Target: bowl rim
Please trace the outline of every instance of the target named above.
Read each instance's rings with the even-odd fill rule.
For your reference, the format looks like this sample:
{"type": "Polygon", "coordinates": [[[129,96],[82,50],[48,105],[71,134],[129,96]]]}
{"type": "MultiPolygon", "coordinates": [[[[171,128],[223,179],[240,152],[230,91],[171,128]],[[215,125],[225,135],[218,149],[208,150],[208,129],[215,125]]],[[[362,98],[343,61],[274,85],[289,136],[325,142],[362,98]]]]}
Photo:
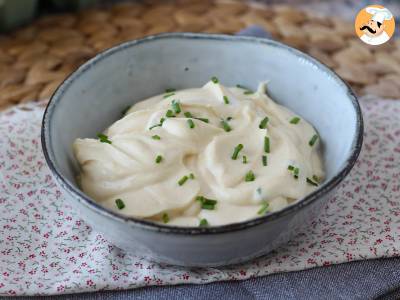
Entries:
{"type": "Polygon", "coordinates": [[[164,33],[150,36],[122,43],[99,53],[83,64],[66,78],[58,87],[51,97],[47,105],[42,119],[41,138],[42,148],[46,162],[59,185],[68,191],[70,196],[95,212],[104,216],[145,230],[184,235],[201,235],[218,234],[243,230],[274,220],[295,212],[312,203],[333,189],[343,180],[353,167],[361,150],[362,145],[364,128],[362,114],[356,95],[345,81],[331,69],[311,56],[289,46],[267,38],[261,38],[246,36],[200,33],[180,32],[178,33],[164,33]],[[336,174],[329,180],[325,182],[314,191],[303,198],[279,211],[245,221],[224,225],[208,227],[190,227],[172,226],[123,215],[104,207],[86,195],[61,174],[52,159],[53,150],[50,141],[50,130],[49,125],[55,108],[70,85],[95,64],[115,53],[143,43],[170,38],[177,39],[215,40],[220,41],[253,43],[276,47],[293,55],[306,60],[311,63],[320,71],[331,77],[336,83],[344,89],[356,115],[356,132],[346,161],[336,174]]]}

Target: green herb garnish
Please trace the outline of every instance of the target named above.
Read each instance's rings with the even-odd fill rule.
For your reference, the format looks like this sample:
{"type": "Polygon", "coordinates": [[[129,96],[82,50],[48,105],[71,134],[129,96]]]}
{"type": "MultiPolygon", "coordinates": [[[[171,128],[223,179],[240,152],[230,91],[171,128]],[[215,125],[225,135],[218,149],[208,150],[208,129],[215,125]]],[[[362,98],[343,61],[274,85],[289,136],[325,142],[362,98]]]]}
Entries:
{"type": "Polygon", "coordinates": [[[165,91],[165,93],[171,93],[176,91],[176,89],[172,88],[167,88],[165,91]]]}
{"type": "Polygon", "coordinates": [[[314,186],[318,186],[318,183],[313,181],[313,180],[308,177],[306,178],[306,182],[314,186]]]}
{"type": "Polygon", "coordinates": [[[178,114],[181,112],[181,108],[179,102],[175,100],[173,100],[172,103],[172,108],[175,113],[178,114]]]}
{"type": "Polygon", "coordinates": [[[270,141],[269,137],[265,136],[267,137],[264,137],[264,149],[265,153],[270,153],[270,141]]]}
{"type": "Polygon", "coordinates": [[[206,123],[209,123],[209,119],[205,118],[196,117],[193,119],[196,119],[202,121],[206,123]]]}
{"type": "Polygon", "coordinates": [[[255,180],[255,176],[253,172],[251,170],[247,173],[246,173],[245,177],[245,181],[248,182],[254,181],[255,180]]]}
{"type": "Polygon", "coordinates": [[[189,178],[189,177],[185,175],[185,176],[182,177],[178,182],[178,183],[181,187],[189,178]]]}
{"type": "Polygon", "coordinates": [[[174,112],[171,110],[167,110],[166,115],[166,117],[171,118],[171,117],[175,117],[174,112]]]}
{"type": "Polygon", "coordinates": [[[293,117],[290,121],[291,124],[298,124],[299,123],[301,119],[298,117],[293,117]]]}
{"type": "Polygon", "coordinates": [[[195,126],[195,125],[192,119],[188,119],[187,122],[189,126],[189,128],[193,129],[195,126]]]}
{"type": "Polygon", "coordinates": [[[309,146],[313,147],[312,146],[314,145],[318,138],[318,135],[316,134],[314,134],[310,140],[309,142],[309,146]]]}
{"type": "Polygon", "coordinates": [[[204,219],[204,218],[200,220],[199,227],[208,227],[209,224],[208,223],[207,219],[204,219]]]}
{"type": "Polygon", "coordinates": [[[225,120],[230,121],[234,118],[232,117],[226,117],[228,118],[225,120]]]}
{"type": "Polygon", "coordinates": [[[246,90],[244,92],[245,95],[253,94],[254,92],[246,87],[242,85],[238,84],[235,86],[238,88],[246,90]]]}
{"type": "Polygon", "coordinates": [[[288,170],[292,172],[295,179],[298,179],[300,170],[299,169],[299,168],[292,165],[289,165],[288,168],[288,170]]]}
{"type": "Polygon", "coordinates": [[[166,213],[165,212],[162,216],[162,219],[164,223],[168,223],[170,219],[169,220],[169,215],[166,213]]]}
{"type": "Polygon", "coordinates": [[[205,118],[195,117],[189,112],[184,112],[184,116],[187,118],[191,118],[196,119],[202,121],[206,123],[209,123],[209,119],[205,118]]]}
{"type": "Polygon", "coordinates": [[[202,209],[213,210],[215,209],[215,205],[217,204],[217,200],[209,199],[202,196],[200,196],[196,197],[196,200],[199,201],[202,209]]]}
{"type": "Polygon", "coordinates": [[[268,156],[264,155],[262,157],[262,162],[263,166],[267,166],[267,157],[268,156]]]}
{"type": "Polygon", "coordinates": [[[193,180],[194,178],[195,180],[195,177],[193,173],[190,173],[189,176],[189,178],[193,180]]]}
{"type": "Polygon", "coordinates": [[[116,205],[119,210],[123,209],[125,206],[124,202],[120,199],[116,199],[115,202],[116,205]]]}
{"type": "Polygon", "coordinates": [[[320,182],[320,178],[318,176],[314,175],[312,177],[313,181],[317,182],[318,184],[320,182]]]}
{"type": "Polygon", "coordinates": [[[152,139],[156,140],[160,140],[162,138],[158,135],[154,135],[153,134],[152,139]]]}
{"type": "Polygon", "coordinates": [[[268,124],[269,119],[270,118],[266,117],[260,122],[259,127],[261,129],[265,129],[267,126],[267,122],[268,124]]]}
{"type": "Polygon", "coordinates": [[[226,132],[230,132],[232,129],[230,126],[225,120],[221,120],[221,125],[226,132]]]}
{"type": "Polygon", "coordinates": [[[112,143],[108,138],[108,136],[101,133],[100,133],[98,134],[97,135],[97,136],[99,139],[101,143],[105,143],[112,144],[112,143]]]}
{"type": "Polygon", "coordinates": [[[244,155],[242,158],[243,165],[244,164],[248,163],[247,162],[247,156],[244,155]]]}
{"type": "Polygon", "coordinates": [[[163,98],[167,98],[172,96],[176,94],[173,92],[170,93],[168,93],[163,96],[163,98]]]}
{"type": "Polygon", "coordinates": [[[268,202],[263,202],[261,205],[261,207],[257,213],[260,215],[263,215],[267,213],[268,211],[269,206],[268,202]]]}
{"type": "Polygon", "coordinates": [[[158,155],[155,160],[155,161],[158,165],[163,159],[164,158],[160,155],[158,155]]]}
{"type": "Polygon", "coordinates": [[[299,175],[299,169],[297,166],[295,169],[294,167],[293,174],[295,179],[298,179],[299,175]]]}
{"type": "Polygon", "coordinates": [[[160,123],[158,124],[156,124],[150,127],[149,130],[151,130],[156,127],[161,127],[163,123],[165,120],[166,119],[162,117],[160,120],[160,123]]]}
{"type": "Polygon", "coordinates": [[[243,144],[238,144],[234,149],[234,151],[231,158],[234,160],[236,160],[238,157],[239,152],[244,148],[243,144]]]}
{"type": "Polygon", "coordinates": [[[229,104],[230,102],[229,103],[229,98],[225,95],[224,97],[223,95],[223,99],[225,103],[225,104],[229,104]]]}
{"type": "Polygon", "coordinates": [[[217,77],[215,76],[214,75],[211,79],[211,81],[215,84],[217,84],[219,81],[217,77]]]}

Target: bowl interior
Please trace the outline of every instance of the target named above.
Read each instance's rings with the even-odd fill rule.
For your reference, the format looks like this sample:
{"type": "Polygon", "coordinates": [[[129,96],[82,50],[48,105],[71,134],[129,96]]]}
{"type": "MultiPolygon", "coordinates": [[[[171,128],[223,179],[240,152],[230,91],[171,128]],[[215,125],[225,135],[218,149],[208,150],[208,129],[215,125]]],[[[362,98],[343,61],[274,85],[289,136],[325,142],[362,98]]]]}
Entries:
{"type": "Polygon", "coordinates": [[[322,138],[324,161],[328,180],[335,176],[348,161],[357,138],[358,118],[356,101],[344,83],[325,67],[302,53],[272,41],[253,38],[212,35],[186,34],[167,34],[124,44],[103,53],[85,64],[62,84],[53,97],[44,119],[44,133],[45,147],[56,171],[77,188],[75,179],[78,169],[72,151],[72,142],[79,137],[93,137],[122,116],[121,112],[125,107],[143,99],[163,92],[167,88],[174,88],[178,89],[201,86],[213,76],[217,76],[224,85],[231,86],[241,84],[255,89],[259,82],[269,80],[268,93],[277,102],[289,108],[313,124],[322,138]]]}

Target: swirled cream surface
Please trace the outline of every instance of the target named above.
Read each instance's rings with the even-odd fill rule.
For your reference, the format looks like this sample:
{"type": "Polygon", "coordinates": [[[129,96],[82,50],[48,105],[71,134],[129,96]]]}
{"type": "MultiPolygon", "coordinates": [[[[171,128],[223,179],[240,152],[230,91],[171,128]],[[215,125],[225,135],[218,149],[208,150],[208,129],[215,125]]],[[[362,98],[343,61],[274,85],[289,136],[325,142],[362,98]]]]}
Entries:
{"type": "Polygon", "coordinates": [[[201,88],[172,91],[141,101],[132,106],[124,116],[99,135],[99,139],[77,139],[73,145],[75,156],[81,168],[79,183],[85,193],[103,205],[122,214],[178,226],[216,226],[248,220],[283,208],[313,191],[323,179],[324,174],[319,147],[319,138],[314,128],[304,119],[270,99],[266,94],[264,84],[260,84],[258,90],[253,92],[242,87],[224,87],[215,77],[201,88]]]}

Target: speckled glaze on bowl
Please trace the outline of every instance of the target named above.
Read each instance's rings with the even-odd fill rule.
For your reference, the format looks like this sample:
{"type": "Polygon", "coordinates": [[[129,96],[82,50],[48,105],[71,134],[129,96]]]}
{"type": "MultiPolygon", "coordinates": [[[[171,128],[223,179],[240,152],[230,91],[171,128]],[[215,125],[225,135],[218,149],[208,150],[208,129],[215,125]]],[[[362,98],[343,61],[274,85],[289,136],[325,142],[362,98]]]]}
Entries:
{"type": "Polygon", "coordinates": [[[156,261],[187,266],[216,266],[242,262],[269,252],[292,237],[298,229],[307,224],[315,217],[353,166],[360,151],[363,131],[362,115],[356,98],[350,89],[336,74],[314,59],[294,49],[271,40],[248,37],[184,33],[173,33],[159,35],[125,43],[101,53],[83,65],[60,86],[51,99],[44,115],[42,129],[42,144],[46,160],[55,178],[69,201],[80,213],[82,218],[110,241],[126,251],[148,257],[156,261]],[[272,98],[291,109],[314,125],[321,136],[327,179],[316,191],[285,209],[250,221],[209,228],[192,228],[172,227],[120,215],[101,206],[80,191],[74,179],[79,170],[72,152],[72,142],[79,137],[92,137],[121,117],[121,110],[132,103],[162,92],[167,88],[173,87],[178,89],[201,86],[213,76],[217,76],[224,85],[232,86],[238,83],[254,88],[261,81],[269,80],[268,90],[272,98]]]}

